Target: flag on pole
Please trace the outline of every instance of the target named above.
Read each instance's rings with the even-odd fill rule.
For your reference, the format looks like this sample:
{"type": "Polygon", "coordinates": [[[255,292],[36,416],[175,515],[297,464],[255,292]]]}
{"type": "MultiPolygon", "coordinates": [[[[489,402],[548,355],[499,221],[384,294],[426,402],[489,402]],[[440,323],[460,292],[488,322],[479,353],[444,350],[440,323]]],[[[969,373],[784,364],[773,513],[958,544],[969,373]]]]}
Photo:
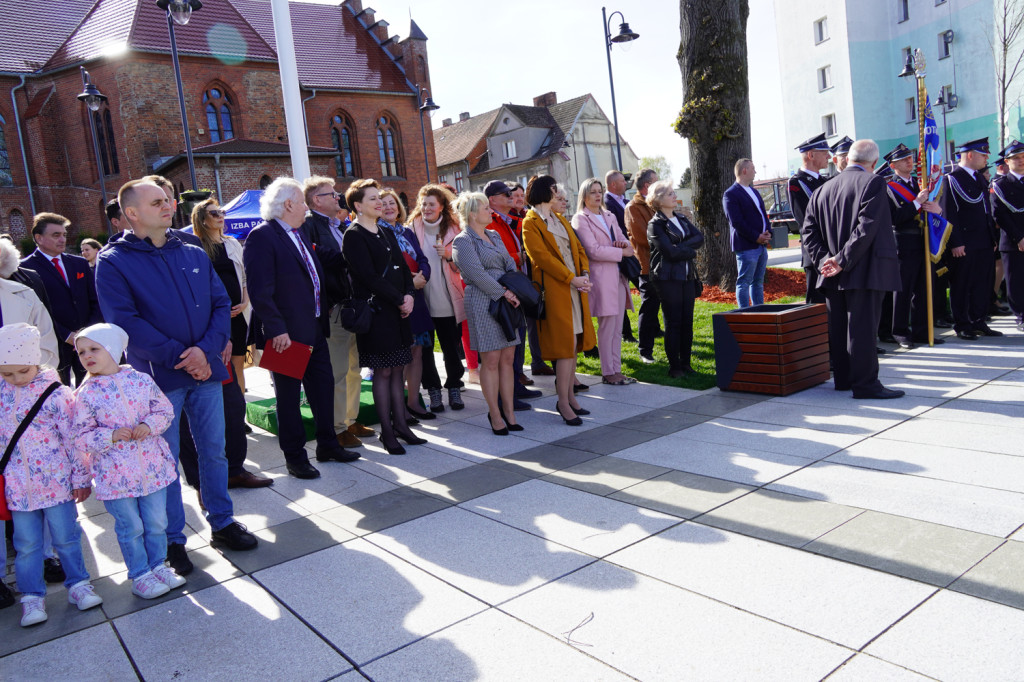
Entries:
{"type": "MultiPolygon", "coordinates": [[[[941,146],[936,123],[930,104],[930,98],[925,93],[924,128],[924,161],[922,165],[925,177],[921,178],[922,187],[927,180],[930,201],[937,201],[940,190],[943,164],[941,146]]],[[[925,212],[929,234],[929,243],[930,257],[933,263],[938,263],[946,247],[951,230],[950,224],[941,215],[925,212]]]]}

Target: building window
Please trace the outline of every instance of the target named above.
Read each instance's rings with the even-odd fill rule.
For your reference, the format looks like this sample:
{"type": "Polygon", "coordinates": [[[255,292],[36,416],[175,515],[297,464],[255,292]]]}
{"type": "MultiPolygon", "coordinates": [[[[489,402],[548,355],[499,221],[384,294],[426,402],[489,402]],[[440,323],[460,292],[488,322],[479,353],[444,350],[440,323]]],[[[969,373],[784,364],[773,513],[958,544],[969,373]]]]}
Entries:
{"type": "MultiPolygon", "coordinates": [[[[6,143],[5,132],[2,126],[6,124],[4,117],[0,114],[0,186],[13,186],[13,178],[9,159],[9,155],[6,143]]],[[[12,213],[12,221],[13,219],[13,211],[12,213]]]]}
{"type": "Polygon", "coordinates": [[[21,240],[28,237],[28,232],[25,219],[23,213],[18,209],[12,209],[8,215],[9,220],[10,234],[16,244],[21,240]]]}
{"type": "Polygon", "coordinates": [[[835,113],[826,115],[821,117],[823,131],[828,138],[836,135],[836,128],[835,113]]]}
{"type": "Polygon", "coordinates": [[[510,159],[516,157],[516,146],[514,140],[509,140],[502,143],[503,159],[510,159]]]}
{"type": "Polygon", "coordinates": [[[951,41],[946,40],[947,31],[943,31],[938,34],[938,56],[939,60],[948,58],[951,53],[950,47],[951,41]]]}
{"type": "Polygon", "coordinates": [[[447,183],[447,175],[440,175],[438,179],[439,183],[439,184],[443,184],[447,183]]]}
{"type": "Polygon", "coordinates": [[[377,136],[381,177],[400,177],[400,161],[401,157],[400,138],[392,118],[387,115],[383,115],[378,119],[376,132],[377,136]]]}
{"type": "Polygon", "coordinates": [[[455,190],[462,193],[464,185],[462,171],[455,171],[454,178],[455,176],[455,190]]]}
{"type": "Polygon", "coordinates": [[[898,21],[900,23],[907,21],[909,18],[909,0],[896,0],[898,21]]]}
{"type": "Polygon", "coordinates": [[[233,104],[227,92],[217,87],[212,87],[204,92],[203,99],[210,136],[210,140],[214,143],[234,138],[234,128],[231,108],[233,104]]]}
{"type": "Polygon", "coordinates": [[[817,76],[819,93],[832,87],[831,69],[830,65],[818,69],[817,76]]]}
{"type": "Polygon", "coordinates": [[[336,173],[337,177],[357,177],[359,170],[356,157],[355,129],[351,119],[345,112],[339,111],[331,118],[330,127],[332,145],[337,153],[335,157],[336,173]]]}
{"type": "Polygon", "coordinates": [[[263,175],[259,181],[259,186],[260,190],[264,190],[272,183],[272,179],[267,175],[263,175]]]}
{"type": "Polygon", "coordinates": [[[917,122],[917,103],[915,97],[910,97],[905,100],[905,106],[906,122],[908,123],[917,122]]]}
{"type": "Polygon", "coordinates": [[[814,22],[814,34],[815,44],[819,44],[829,39],[827,17],[824,17],[814,22]]]}
{"type": "Polygon", "coordinates": [[[110,176],[119,174],[119,167],[116,150],[112,121],[109,110],[105,106],[102,111],[92,112],[93,122],[96,132],[100,158],[102,163],[104,176],[110,176]]]}

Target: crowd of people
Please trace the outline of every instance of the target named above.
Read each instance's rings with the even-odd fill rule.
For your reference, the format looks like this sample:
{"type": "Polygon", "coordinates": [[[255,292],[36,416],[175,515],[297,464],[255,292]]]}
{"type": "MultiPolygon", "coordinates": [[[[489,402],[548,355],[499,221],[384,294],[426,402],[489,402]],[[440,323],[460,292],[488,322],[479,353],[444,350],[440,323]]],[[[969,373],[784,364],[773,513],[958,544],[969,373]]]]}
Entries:
{"type": "MultiPolygon", "coordinates": [[[[101,604],[84,565],[76,507],[94,492],[112,516],[133,593],[148,600],[182,586],[193,567],[185,547],[185,518],[180,475],[194,488],[212,531],[212,546],[238,551],[256,549],[259,540],[234,519],[229,488],[270,486],[272,479],[246,469],[245,366],[250,353],[261,360],[301,357],[297,370],[271,362],[279,442],[288,474],[304,480],[321,476],[308,454],[300,404],[302,392],[314,418],[316,464],[355,461],[363,439],[374,435],[392,456],[427,442],[411,428],[447,410],[462,410],[466,381],[479,384],[496,437],[531,428],[519,417],[540,394],[530,375],[555,375],[558,418],[577,427],[587,413],[575,396],[588,387],[575,376],[578,353],[599,350],[603,382],[617,387],[636,382],[622,371],[621,347],[630,330],[631,282],[641,290],[639,339],[644,362],[653,362],[653,338],[664,333],[671,376],[689,374],[696,275],[692,260],[704,237],[680,212],[670,183],[643,169],[636,198],[626,204],[626,176],[618,171],[582,181],[576,213],[569,212],[566,191],[549,175],[536,176],[525,186],[493,180],[479,192],[456,193],[447,185],[427,184],[409,212],[395,191],[370,178],[352,182],[341,196],[332,177],[278,178],[265,189],[259,206],[263,220],[241,243],[225,232],[225,213],[214,197],[193,206],[190,231],[172,228],[177,205],[173,184],[158,175],[129,181],[106,209],[115,234],[104,244],[84,238],[80,257],[67,252],[69,219],[43,212],[33,220],[34,251],[23,258],[10,237],[0,240],[0,446],[11,537],[24,627],[45,621],[45,582],[64,582],[70,602],[84,610],[101,604]],[[378,430],[359,423],[362,371],[370,373],[378,430]],[[435,363],[435,343],[444,361],[444,383],[435,363]],[[665,309],[665,332],[659,330],[658,307],[665,309]],[[528,344],[532,360],[529,375],[524,371],[528,344]]],[[[0,607],[14,603],[13,595],[0,580],[0,607]]]]}

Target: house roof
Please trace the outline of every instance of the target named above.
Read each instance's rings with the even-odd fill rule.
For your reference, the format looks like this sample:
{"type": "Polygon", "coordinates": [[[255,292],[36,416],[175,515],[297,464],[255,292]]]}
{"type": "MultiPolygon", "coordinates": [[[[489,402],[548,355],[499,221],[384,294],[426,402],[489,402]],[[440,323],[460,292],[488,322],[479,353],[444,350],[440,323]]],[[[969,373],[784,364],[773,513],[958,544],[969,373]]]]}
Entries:
{"type": "Polygon", "coordinates": [[[433,130],[436,161],[438,167],[440,167],[466,159],[476,145],[486,134],[490,128],[499,110],[495,109],[489,112],[433,130]]]}
{"type": "MultiPolygon", "coordinates": [[[[290,146],[286,143],[271,142],[238,138],[193,148],[193,157],[208,158],[218,155],[233,157],[285,157],[290,156],[290,146]]],[[[154,167],[154,172],[158,173],[170,166],[186,158],[184,153],[160,160],[154,167]]],[[[308,156],[331,156],[337,153],[333,148],[314,146],[308,146],[308,156]]]]}
{"type": "MultiPolygon", "coordinates": [[[[150,0],[20,0],[5,8],[5,20],[0,23],[0,44],[18,47],[0,53],[0,71],[23,73],[45,72],[114,55],[126,49],[142,52],[167,53],[171,50],[165,14],[150,0]]],[[[299,79],[302,87],[415,94],[402,69],[346,6],[291,1],[289,5],[295,43],[299,79]]],[[[247,61],[277,62],[271,5],[267,0],[206,0],[202,9],[194,13],[188,25],[175,27],[176,43],[180,54],[221,58],[227,65],[247,61]]]]}

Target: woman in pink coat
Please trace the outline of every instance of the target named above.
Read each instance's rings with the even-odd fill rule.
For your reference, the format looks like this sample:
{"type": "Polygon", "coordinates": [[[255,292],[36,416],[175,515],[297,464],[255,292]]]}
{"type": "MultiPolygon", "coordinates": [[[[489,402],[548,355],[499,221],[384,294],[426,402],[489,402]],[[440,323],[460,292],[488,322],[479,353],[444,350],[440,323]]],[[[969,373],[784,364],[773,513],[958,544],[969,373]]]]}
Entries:
{"type": "Polygon", "coordinates": [[[589,178],[580,185],[578,209],[571,222],[589,259],[592,288],[590,292],[590,313],[598,318],[598,346],[604,383],[615,385],[634,384],[636,380],[621,373],[622,323],[626,308],[633,309],[628,282],[620,272],[618,265],[622,258],[634,255],[632,247],[621,231],[614,216],[601,205],[604,192],[603,184],[597,178],[589,178]]]}

